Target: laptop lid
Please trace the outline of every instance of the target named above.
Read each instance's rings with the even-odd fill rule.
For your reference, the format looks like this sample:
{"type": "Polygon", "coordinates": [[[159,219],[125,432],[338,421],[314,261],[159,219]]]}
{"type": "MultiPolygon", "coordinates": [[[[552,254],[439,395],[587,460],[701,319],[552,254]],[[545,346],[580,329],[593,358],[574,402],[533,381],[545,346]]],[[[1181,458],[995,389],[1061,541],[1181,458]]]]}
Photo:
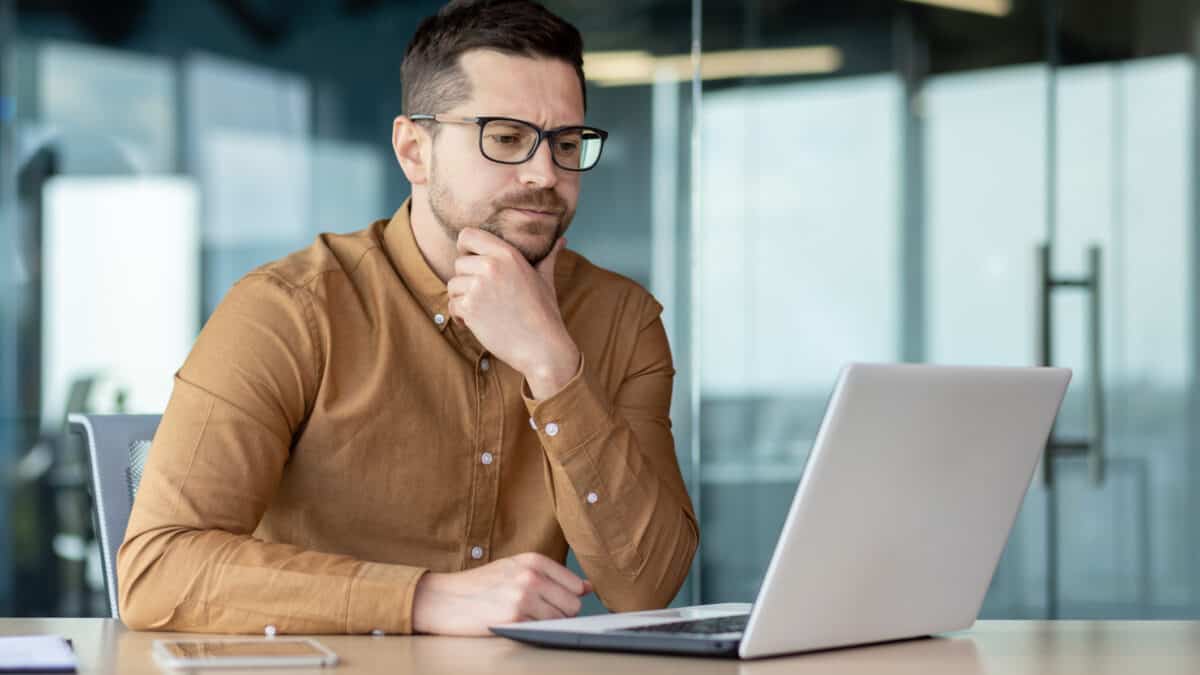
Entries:
{"type": "Polygon", "coordinates": [[[1068,369],[851,364],[843,370],[832,396],[739,647],[739,655],[744,658],[899,639],[963,629],[974,622],[1071,378],[1068,369]]]}

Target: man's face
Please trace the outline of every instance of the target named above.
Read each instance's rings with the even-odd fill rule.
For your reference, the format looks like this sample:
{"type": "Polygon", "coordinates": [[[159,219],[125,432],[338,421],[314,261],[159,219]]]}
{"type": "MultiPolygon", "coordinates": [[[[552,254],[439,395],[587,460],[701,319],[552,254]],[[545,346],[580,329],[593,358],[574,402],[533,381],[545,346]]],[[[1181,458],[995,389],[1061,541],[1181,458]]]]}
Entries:
{"type": "MultiPolygon", "coordinates": [[[[519,250],[530,263],[535,265],[547,256],[558,238],[566,231],[576,211],[581,174],[563,169],[553,163],[548,142],[544,140],[529,161],[516,165],[499,164],[484,157],[479,150],[479,126],[440,123],[432,154],[428,187],[431,210],[451,240],[463,229],[471,226],[495,234],[519,250]]],[[[546,130],[584,123],[582,93],[574,67],[561,60],[512,56],[488,50],[475,50],[462,55],[460,65],[471,82],[472,98],[444,114],[455,117],[498,116],[525,120],[546,130]]]]}

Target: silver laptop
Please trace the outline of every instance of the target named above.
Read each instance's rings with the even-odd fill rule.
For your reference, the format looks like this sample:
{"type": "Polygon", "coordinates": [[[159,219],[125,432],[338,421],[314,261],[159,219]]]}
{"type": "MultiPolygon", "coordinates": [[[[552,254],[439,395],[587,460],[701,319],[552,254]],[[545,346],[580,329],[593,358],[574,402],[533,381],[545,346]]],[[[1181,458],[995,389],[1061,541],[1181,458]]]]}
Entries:
{"type": "Polygon", "coordinates": [[[841,373],[754,604],[722,604],[493,626],[495,634],[542,646],[729,656],[751,658],[919,637],[963,629],[973,625],[1071,378],[1068,369],[851,364],[841,373]]]}

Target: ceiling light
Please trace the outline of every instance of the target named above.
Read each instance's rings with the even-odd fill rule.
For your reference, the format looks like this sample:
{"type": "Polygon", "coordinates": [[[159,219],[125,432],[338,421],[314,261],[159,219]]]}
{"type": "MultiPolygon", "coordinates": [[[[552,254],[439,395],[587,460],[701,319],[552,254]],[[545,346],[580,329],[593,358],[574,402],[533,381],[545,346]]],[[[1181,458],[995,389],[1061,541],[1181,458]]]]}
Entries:
{"type": "Polygon", "coordinates": [[[1012,0],[908,0],[908,2],[988,15],[993,16],[1005,16],[1011,13],[1012,7],[1012,0]]]}
{"type": "MultiPolygon", "coordinates": [[[[701,78],[707,80],[795,75],[826,74],[839,70],[843,64],[843,55],[839,48],[828,46],[705,52],[701,57],[701,78]]],[[[587,79],[595,82],[601,86],[625,86],[646,85],[659,81],[689,81],[694,73],[691,54],[656,56],[644,51],[621,51],[616,52],[591,52],[584,55],[584,68],[587,79]]]]}

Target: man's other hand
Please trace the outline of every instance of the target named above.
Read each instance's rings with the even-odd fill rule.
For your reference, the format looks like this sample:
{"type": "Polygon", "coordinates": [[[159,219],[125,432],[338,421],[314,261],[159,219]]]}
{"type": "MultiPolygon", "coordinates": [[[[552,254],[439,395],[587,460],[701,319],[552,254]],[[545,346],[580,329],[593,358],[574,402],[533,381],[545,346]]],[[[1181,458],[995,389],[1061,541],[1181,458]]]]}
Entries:
{"type": "Polygon", "coordinates": [[[593,591],[590,583],[548,557],[535,553],[525,553],[513,557],[501,559],[475,569],[456,573],[427,573],[418,581],[413,604],[413,628],[415,632],[447,635],[470,636],[490,635],[489,626],[528,620],[557,619],[575,617],[580,610],[582,597],[593,591]]]}

